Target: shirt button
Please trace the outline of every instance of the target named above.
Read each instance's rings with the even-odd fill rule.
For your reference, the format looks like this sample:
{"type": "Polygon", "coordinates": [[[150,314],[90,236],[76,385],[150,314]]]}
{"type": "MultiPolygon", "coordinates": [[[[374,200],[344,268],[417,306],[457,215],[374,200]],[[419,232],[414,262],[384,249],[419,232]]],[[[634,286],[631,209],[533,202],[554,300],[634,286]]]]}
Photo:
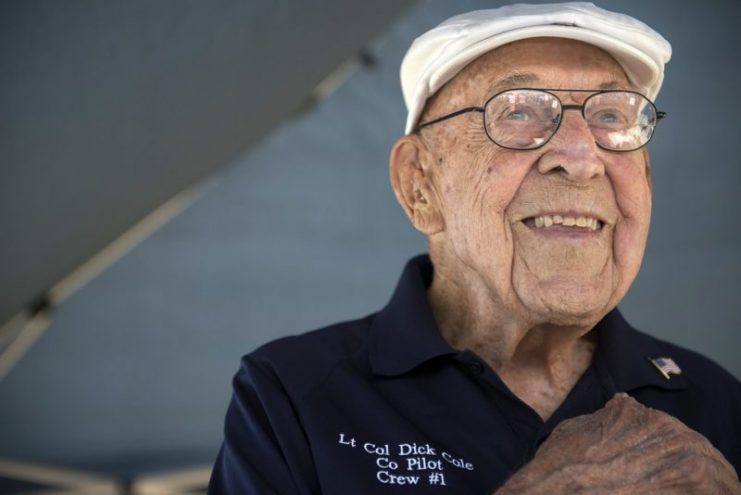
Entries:
{"type": "Polygon", "coordinates": [[[475,373],[478,374],[483,374],[485,370],[484,366],[481,362],[477,361],[471,361],[469,364],[470,369],[475,373]]]}

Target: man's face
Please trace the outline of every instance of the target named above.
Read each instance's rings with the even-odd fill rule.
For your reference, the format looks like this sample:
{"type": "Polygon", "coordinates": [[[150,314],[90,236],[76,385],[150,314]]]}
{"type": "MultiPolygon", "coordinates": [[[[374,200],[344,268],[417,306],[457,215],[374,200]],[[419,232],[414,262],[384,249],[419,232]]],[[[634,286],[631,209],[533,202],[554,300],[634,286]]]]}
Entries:
{"type": "MultiPolygon", "coordinates": [[[[480,113],[468,113],[424,130],[422,136],[438,163],[430,167],[431,187],[444,222],[442,231],[430,236],[431,252],[440,254],[447,266],[484,287],[505,310],[514,312],[536,324],[593,324],[618,303],[636,276],[642,257],[649,227],[651,199],[646,151],[612,152],[599,149],[579,111],[566,111],[560,129],[546,145],[536,150],[518,151],[501,148],[486,138],[480,113]]],[[[460,108],[482,105],[493,93],[514,87],[586,89],[631,88],[623,71],[614,59],[594,46],[564,39],[540,38],[511,43],[485,55],[470,64],[431,100],[424,118],[440,116],[460,108]]],[[[564,104],[581,104],[590,93],[555,92],[564,104]]]]}

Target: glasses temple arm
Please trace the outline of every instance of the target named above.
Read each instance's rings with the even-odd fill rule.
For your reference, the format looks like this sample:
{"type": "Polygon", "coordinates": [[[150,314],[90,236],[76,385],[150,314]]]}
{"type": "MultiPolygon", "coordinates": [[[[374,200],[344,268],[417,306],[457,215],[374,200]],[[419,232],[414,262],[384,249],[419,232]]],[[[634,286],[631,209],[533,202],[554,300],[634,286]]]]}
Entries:
{"type": "Polygon", "coordinates": [[[464,113],[475,112],[473,111],[483,113],[485,110],[481,107],[467,107],[443,116],[430,121],[420,124],[414,128],[413,132],[416,133],[423,128],[449,119],[455,117],[464,113]]]}

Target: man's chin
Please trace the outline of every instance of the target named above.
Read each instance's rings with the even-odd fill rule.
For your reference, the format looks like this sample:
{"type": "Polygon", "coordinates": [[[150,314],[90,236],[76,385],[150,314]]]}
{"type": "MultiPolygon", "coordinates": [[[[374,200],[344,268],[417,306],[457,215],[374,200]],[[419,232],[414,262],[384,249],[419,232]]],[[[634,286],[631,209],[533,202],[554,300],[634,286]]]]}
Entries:
{"type": "Polygon", "coordinates": [[[576,284],[570,283],[535,291],[524,291],[520,295],[520,299],[530,314],[538,315],[536,319],[543,323],[547,323],[560,326],[593,326],[607,314],[615,305],[612,299],[612,291],[607,287],[588,283],[576,284]]]}
{"type": "Polygon", "coordinates": [[[566,327],[580,327],[591,328],[605,316],[609,310],[605,306],[595,307],[566,307],[562,306],[554,308],[548,308],[540,312],[541,316],[540,321],[545,324],[566,327]]]}

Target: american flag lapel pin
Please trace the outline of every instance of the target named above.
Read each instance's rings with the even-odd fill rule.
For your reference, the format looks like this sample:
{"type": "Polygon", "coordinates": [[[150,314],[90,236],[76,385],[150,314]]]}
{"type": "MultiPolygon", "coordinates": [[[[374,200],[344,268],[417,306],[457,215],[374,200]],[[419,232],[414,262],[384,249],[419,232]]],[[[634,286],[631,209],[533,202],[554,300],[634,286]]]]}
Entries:
{"type": "Polygon", "coordinates": [[[679,375],[682,373],[681,369],[671,358],[663,357],[657,358],[649,358],[650,361],[664,377],[668,380],[672,377],[669,375],[679,375]]]}

